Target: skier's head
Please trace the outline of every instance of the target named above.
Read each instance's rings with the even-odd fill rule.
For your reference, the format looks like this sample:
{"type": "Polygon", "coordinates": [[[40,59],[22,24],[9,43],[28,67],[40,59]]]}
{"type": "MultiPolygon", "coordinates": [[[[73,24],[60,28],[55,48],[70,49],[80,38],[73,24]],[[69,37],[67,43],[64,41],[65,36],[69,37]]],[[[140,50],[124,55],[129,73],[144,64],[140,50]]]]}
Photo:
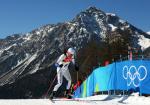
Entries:
{"type": "Polygon", "coordinates": [[[72,55],[72,57],[75,53],[75,50],[73,48],[69,48],[67,51],[67,55],[69,56],[72,55]]]}

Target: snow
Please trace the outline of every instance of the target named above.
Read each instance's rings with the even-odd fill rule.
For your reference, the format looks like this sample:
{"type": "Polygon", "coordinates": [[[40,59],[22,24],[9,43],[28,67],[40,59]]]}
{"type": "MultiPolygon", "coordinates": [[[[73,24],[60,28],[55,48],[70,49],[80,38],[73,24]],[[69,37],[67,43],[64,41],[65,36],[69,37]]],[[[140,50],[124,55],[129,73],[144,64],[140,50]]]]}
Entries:
{"type": "Polygon", "coordinates": [[[29,59],[30,56],[27,52],[26,54],[26,58],[22,59],[23,60],[18,60],[16,66],[12,67],[12,69],[13,69],[18,66],[24,62],[28,59],[29,59]]]}
{"type": "Polygon", "coordinates": [[[74,27],[73,26],[70,28],[70,32],[73,32],[74,31],[74,27]]]}
{"type": "MultiPolygon", "coordinates": [[[[1,56],[3,52],[8,50],[12,47],[17,45],[18,44],[14,44],[12,45],[0,50],[0,56],[1,56]]],[[[10,55],[12,55],[12,52],[10,52],[10,55]]]]}
{"type": "Polygon", "coordinates": [[[148,32],[146,33],[150,35],[150,31],[148,32]]]}
{"type": "Polygon", "coordinates": [[[42,37],[44,38],[47,34],[46,30],[45,32],[44,30],[43,33],[42,37]]]}
{"type": "Polygon", "coordinates": [[[0,50],[0,57],[3,52],[3,50],[0,50]]]}
{"type": "Polygon", "coordinates": [[[35,68],[31,71],[30,70],[29,74],[32,74],[38,71],[39,69],[40,63],[36,64],[35,68]]]}
{"type": "Polygon", "coordinates": [[[117,27],[111,24],[107,24],[111,27],[112,31],[114,31],[118,28],[117,27]]]}
{"type": "Polygon", "coordinates": [[[83,30],[84,33],[88,33],[86,29],[82,27],[81,26],[80,31],[81,33],[83,30]]]}
{"type": "Polygon", "coordinates": [[[29,33],[27,33],[25,37],[22,38],[25,40],[25,42],[31,40],[32,35],[29,33]]]}
{"type": "Polygon", "coordinates": [[[123,23],[127,22],[121,19],[119,19],[119,22],[123,24],[123,23]]]}
{"type": "Polygon", "coordinates": [[[55,27],[53,27],[49,29],[48,32],[49,33],[54,30],[55,27]]]}
{"type": "Polygon", "coordinates": [[[38,35],[40,35],[40,32],[38,31],[35,33],[38,35]]]}
{"type": "Polygon", "coordinates": [[[99,33],[98,30],[95,30],[94,33],[97,34],[99,33]]]}
{"type": "MultiPolygon", "coordinates": [[[[104,23],[105,14],[104,16],[103,14],[103,18],[99,18],[98,15],[95,15],[95,19],[97,22],[100,28],[101,29],[102,29],[100,33],[101,34],[101,38],[105,38],[106,36],[107,30],[106,26],[107,27],[104,23]]],[[[101,15],[102,15],[102,14],[101,13],[101,15]]]]}
{"type": "Polygon", "coordinates": [[[95,104],[100,105],[125,105],[123,104],[130,105],[150,105],[150,99],[149,97],[139,96],[136,94],[132,94],[131,96],[111,95],[113,96],[103,95],[92,96],[90,97],[77,99],[78,101],[71,100],[65,99],[53,99],[56,101],[52,102],[48,99],[1,99],[0,101],[0,105],[97,105],[95,104]]]}
{"type": "MultiPolygon", "coordinates": [[[[33,61],[36,59],[37,55],[37,53],[35,53],[35,54],[31,56],[25,64],[27,66],[33,61]]],[[[39,68],[40,64],[36,64],[35,69],[34,67],[33,71],[30,71],[29,74],[35,73],[39,68]]],[[[23,72],[22,70],[21,74],[23,72]]]]}
{"type": "Polygon", "coordinates": [[[121,27],[120,29],[124,31],[125,29],[125,27],[121,27]]]}
{"type": "Polygon", "coordinates": [[[112,13],[106,13],[106,15],[116,16],[116,14],[112,13]]]}
{"type": "Polygon", "coordinates": [[[129,24],[125,26],[125,28],[129,28],[131,26],[129,24]]]}
{"type": "Polygon", "coordinates": [[[139,39],[138,42],[139,40],[138,44],[144,49],[148,48],[149,46],[150,48],[150,39],[146,38],[142,35],[139,35],[139,39]]]}
{"type": "Polygon", "coordinates": [[[131,25],[127,25],[120,28],[120,29],[124,31],[124,30],[129,28],[130,26],[131,25]]]}
{"type": "MultiPolygon", "coordinates": [[[[36,53],[33,55],[26,54],[25,63],[24,64],[20,66],[15,69],[8,71],[8,76],[6,72],[5,75],[1,76],[4,77],[0,79],[0,86],[1,86],[9,82],[9,83],[13,83],[15,79],[13,79],[16,75],[16,77],[19,76],[21,73],[22,75],[22,71],[23,73],[25,69],[33,60],[35,60],[37,56],[37,53],[36,53]]],[[[20,63],[22,62],[17,62],[20,63]]],[[[35,70],[37,69],[36,67],[35,70]]]]}
{"type": "Polygon", "coordinates": [[[26,64],[30,64],[35,58],[36,60],[37,54],[36,52],[34,55],[32,55],[28,61],[27,63],[26,61],[26,64]]]}

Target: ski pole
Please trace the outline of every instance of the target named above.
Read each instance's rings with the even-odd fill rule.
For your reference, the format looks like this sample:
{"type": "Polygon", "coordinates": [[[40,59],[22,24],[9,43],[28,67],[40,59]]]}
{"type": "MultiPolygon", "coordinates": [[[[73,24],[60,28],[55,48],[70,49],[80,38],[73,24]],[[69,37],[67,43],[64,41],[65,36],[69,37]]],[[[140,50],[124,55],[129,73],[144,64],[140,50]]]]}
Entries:
{"type": "Polygon", "coordinates": [[[48,94],[48,93],[50,90],[55,80],[56,80],[57,74],[56,74],[52,82],[49,87],[44,96],[46,97],[48,94]]]}
{"type": "Polygon", "coordinates": [[[77,72],[77,82],[78,80],[78,70],[77,72]]]}

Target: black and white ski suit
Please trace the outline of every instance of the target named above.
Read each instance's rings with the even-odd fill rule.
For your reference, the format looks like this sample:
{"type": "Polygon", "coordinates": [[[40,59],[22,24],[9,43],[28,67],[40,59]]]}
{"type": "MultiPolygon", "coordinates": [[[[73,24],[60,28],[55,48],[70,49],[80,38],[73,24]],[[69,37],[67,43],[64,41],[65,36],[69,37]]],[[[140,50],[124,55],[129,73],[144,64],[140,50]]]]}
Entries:
{"type": "Polygon", "coordinates": [[[75,61],[74,56],[70,57],[71,58],[68,57],[64,54],[62,54],[58,59],[56,63],[57,65],[58,63],[57,70],[57,83],[54,88],[53,91],[57,91],[62,84],[63,80],[63,75],[68,82],[66,89],[68,89],[66,90],[70,89],[71,83],[71,77],[68,67],[71,62],[74,64],[75,64],[75,61]]]}

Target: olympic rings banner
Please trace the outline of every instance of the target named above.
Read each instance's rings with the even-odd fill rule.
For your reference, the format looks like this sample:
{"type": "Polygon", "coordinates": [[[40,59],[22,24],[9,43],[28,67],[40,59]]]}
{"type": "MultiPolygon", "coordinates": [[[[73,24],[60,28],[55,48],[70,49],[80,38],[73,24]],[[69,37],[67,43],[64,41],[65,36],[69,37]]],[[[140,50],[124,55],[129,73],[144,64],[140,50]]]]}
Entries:
{"type": "Polygon", "coordinates": [[[117,62],[104,67],[100,67],[94,70],[92,73],[82,84],[74,93],[74,97],[87,97],[93,95],[95,92],[113,90],[130,90],[130,89],[138,91],[141,93],[148,94],[150,94],[150,61],[146,60],[136,60],[132,61],[129,61],[117,62]]]}

